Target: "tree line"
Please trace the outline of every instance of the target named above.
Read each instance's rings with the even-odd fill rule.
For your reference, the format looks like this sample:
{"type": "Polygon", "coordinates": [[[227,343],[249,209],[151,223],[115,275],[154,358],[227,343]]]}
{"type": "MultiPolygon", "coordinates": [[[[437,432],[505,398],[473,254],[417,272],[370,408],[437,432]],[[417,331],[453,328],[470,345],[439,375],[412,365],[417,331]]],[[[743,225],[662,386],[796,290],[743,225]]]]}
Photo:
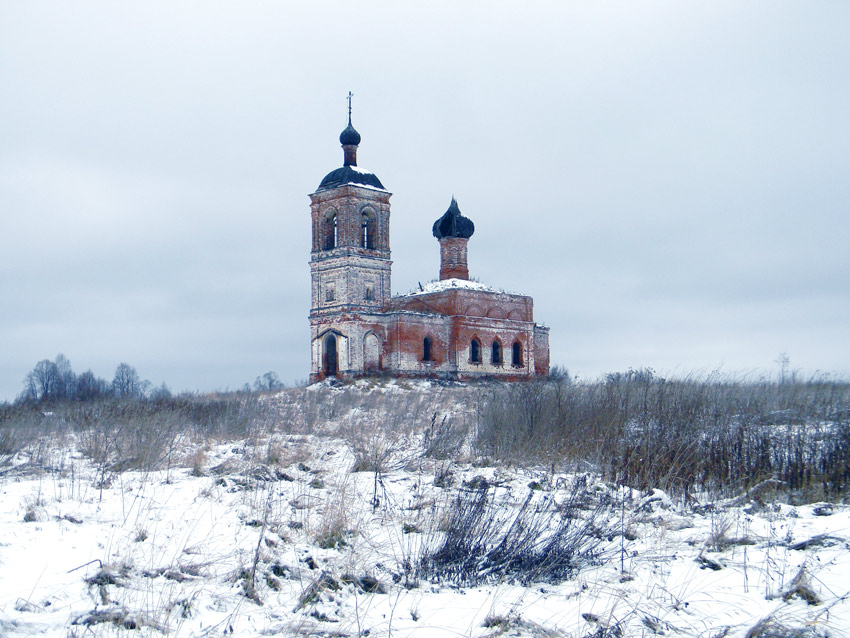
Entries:
{"type": "Polygon", "coordinates": [[[49,402],[65,400],[80,401],[89,401],[107,397],[130,398],[167,398],[171,396],[171,392],[165,383],[156,388],[150,381],[142,379],[134,367],[124,362],[118,365],[111,381],[95,375],[90,369],[80,374],[75,373],[68,358],[59,353],[53,361],[46,359],[40,361],[26,375],[23,382],[24,388],[16,401],[21,402],[49,402]]]}
{"type": "MultiPolygon", "coordinates": [[[[171,398],[173,394],[164,382],[159,386],[154,386],[150,381],[141,378],[136,369],[130,364],[124,362],[118,363],[111,381],[95,375],[90,369],[80,374],[75,373],[68,358],[60,352],[53,361],[46,359],[40,361],[25,376],[23,382],[24,387],[16,402],[94,401],[105,398],[150,399],[154,400],[171,398]]],[[[257,377],[253,384],[246,383],[239,391],[243,393],[279,391],[285,387],[275,371],[269,371],[257,377]]]]}

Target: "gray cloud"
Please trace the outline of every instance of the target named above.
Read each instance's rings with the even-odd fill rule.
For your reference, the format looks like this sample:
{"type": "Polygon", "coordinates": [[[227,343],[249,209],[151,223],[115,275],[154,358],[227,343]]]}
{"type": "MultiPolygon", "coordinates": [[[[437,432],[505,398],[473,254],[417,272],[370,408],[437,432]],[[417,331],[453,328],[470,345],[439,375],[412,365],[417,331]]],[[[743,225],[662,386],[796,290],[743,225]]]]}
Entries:
{"type": "Polygon", "coordinates": [[[471,273],[490,284],[534,294],[537,318],[552,328],[552,360],[584,375],[644,364],[668,371],[771,368],[779,352],[788,352],[793,366],[850,374],[850,261],[848,254],[850,95],[845,82],[850,10],[841,3],[567,4],[430,3],[426,6],[336,2],[292,6],[284,3],[149,3],[134,5],[7,2],[0,12],[0,143],[0,210],[4,223],[0,276],[0,398],[13,398],[34,362],[63,351],[75,367],[110,377],[119,360],[135,364],[142,376],[181,389],[233,388],[272,368],[291,381],[308,374],[309,194],[342,159],[336,138],[344,124],[346,91],[355,91],[355,124],[363,137],[359,158],[393,193],[394,290],[404,292],[438,275],[438,252],[429,227],[454,195],[478,229],[470,244],[471,273]]]}

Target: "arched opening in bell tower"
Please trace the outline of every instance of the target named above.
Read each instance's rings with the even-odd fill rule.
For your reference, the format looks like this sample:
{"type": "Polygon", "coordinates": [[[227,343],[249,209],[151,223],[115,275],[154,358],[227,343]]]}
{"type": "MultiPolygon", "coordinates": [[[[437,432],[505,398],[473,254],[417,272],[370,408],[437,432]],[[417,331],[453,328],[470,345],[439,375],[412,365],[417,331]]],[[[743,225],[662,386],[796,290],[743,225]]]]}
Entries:
{"type": "Polygon", "coordinates": [[[325,223],[325,227],[323,230],[324,240],[322,250],[332,250],[338,246],[338,221],[336,212],[331,212],[326,216],[325,223]]]}
{"type": "Polygon", "coordinates": [[[338,357],[336,337],[333,333],[329,333],[323,340],[323,373],[325,377],[337,376],[338,371],[338,357]]]}
{"type": "Polygon", "coordinates": [[[361,247],[369,249],[374,249],[376,246],[375,231],[375,221],[374,214],[364,211],[361,216],[361,247]]]}

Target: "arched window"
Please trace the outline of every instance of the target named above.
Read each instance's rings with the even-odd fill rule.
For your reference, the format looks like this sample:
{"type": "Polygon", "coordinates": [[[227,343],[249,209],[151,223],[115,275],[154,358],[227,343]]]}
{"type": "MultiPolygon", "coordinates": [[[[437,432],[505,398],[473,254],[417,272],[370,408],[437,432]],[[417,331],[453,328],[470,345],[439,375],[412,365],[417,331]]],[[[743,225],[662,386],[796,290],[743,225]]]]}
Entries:
{"type": "Polygon", "coordinates": [[[492,365],[497,366],[502,365],[502,351],[501,344],[497,341],[493,341],[491,351],[491,361],[492,365]]]}
{"type": "Polygon", "coordinates": [[[475,364],[481,363],[481,349],[480,342],[476,339],[472,339],[470,345],[470,362],[475,364]]]}
{"type": "Polygon", "coordinates": [[[512,366],[518,367],[522,367],[522,344],[518,341],[514,341],[512,348],[512,366]]]}
{"type": "Polygon", "coordinates": [[[325,224],[324,235],[324,244],[323,249],[328,250],[335,249],[338,245],[338,222],[336,213],[334,212],[327,216],[325,224]]]}
{"type": "Polygon", "coordinates": [[[361,216],[361,246],[368,249],[375,249],[375,220],[369,213],[363,212],[361,216]]]}
{"type": "Polygon", "coordinates": [[[425,337],[423,341],[423,354],[422,361],[432,361],[432,341],[430,337],[425,337]]]}

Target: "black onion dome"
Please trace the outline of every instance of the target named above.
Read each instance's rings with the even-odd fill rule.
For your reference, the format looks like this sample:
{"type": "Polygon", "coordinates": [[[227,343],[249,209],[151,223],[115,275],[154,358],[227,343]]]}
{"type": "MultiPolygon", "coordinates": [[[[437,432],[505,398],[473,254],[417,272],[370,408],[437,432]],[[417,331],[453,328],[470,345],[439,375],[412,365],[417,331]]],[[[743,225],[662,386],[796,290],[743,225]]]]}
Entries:
{"type": "Polygon", "coordinates": [[[376,175],[368,171],[352,166],[343,166],[332,171],[325,176],[318,187],[317,191],[326,190],[349,184],[366,186],[383,190],[386,190],[376,175]]]}
{"type": "Polygon", "coordinates": [[[462,215],[454,196],[446,213],[435,222],[433,226],[433,235],[439,239],[451,237],[467,239],[473,235],[475,229],[474,224],[470,219],[462,215]]]}
{"type": "Polygon", "coordinates": [[[342,145],[352,145],[356,146],[360,144],[361,140],[361,136],[354,128],[349,120],[348,126],[343,131],[340,135],[339,140],[342,145]]]}

